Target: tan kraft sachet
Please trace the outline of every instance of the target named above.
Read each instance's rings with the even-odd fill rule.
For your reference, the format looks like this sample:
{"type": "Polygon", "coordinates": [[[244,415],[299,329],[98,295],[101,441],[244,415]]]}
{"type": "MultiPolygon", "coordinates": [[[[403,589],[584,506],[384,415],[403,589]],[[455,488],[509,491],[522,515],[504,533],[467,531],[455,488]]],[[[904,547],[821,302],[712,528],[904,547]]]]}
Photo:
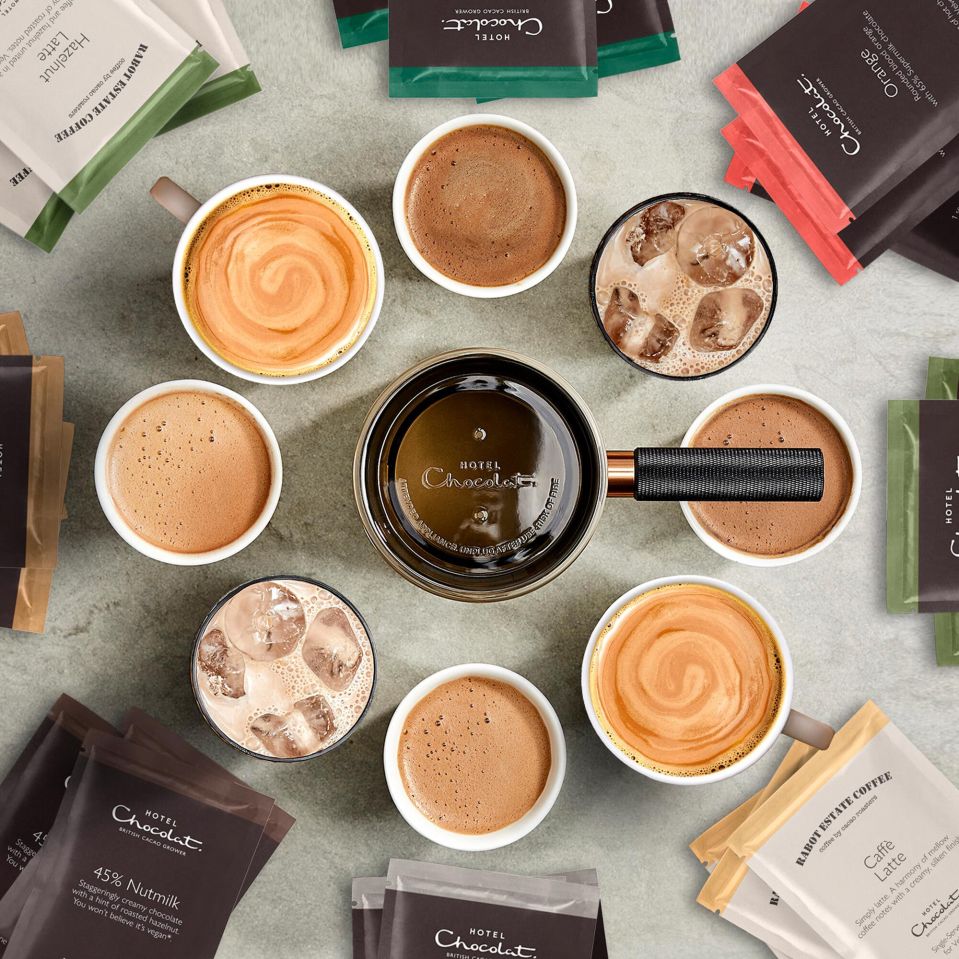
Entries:
{"type": "Polygon", "coordinates": [[[748,860],[749,869],[774,889],[842,958],[917,959],[951,955],[959,946],[959,792],[872,702],[868,702],[838,733],[829,749],[813,757],[732,835],[729,848],[748,860]]]}
{"type": "MultiPolygon", "coordinates": [[[[836,959],[837,955],[780,897],[769,885],[750,871],[744,861],[727,847],[732,836],[751,815],[818,751],[801,743],[794,743],[767,785],[743,805],[751,805],[746,817],[737,815],[742,806],[712,827],[713,853],[718,853],[718,862],[712,863],[712,871],[697,900],[703,906],[720,914],[723,918],[767,944],[774,952],[780,951],[791,959],[836,959]]],[[[701,837],[690,846],[695,853],[701,842],[701,837]]],[[[705,860],[708,869],[711,864],[705,860]]]]}

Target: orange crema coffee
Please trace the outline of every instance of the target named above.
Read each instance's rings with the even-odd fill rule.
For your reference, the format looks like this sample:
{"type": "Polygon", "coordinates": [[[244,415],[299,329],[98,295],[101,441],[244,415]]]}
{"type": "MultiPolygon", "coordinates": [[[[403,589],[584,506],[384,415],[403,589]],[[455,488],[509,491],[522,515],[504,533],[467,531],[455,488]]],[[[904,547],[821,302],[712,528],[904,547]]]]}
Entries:
{"type": "Polygon", "coordinates": [[[406,193],[406,220],[414,244],[425,259],[442,274],[465,284],[483,287],[505,286],[521,281],[545,265],[559,246],[566,225],[567,205],[565,189],[556,168],[542,150],[522,134],[500,126],[478,125],[454,130],[433,143],[413,167],[406,193]]]}
{"type": "Polygon", "coordinates": [[[443,684],[420,700],[408,714],[401,734],[398,755],[400,775],[409,798],[425,817],[443,829],[463,834],[488,834],[520,820],[536,803],[545,788],[553,762],[548,730],[536,706],[512,685],[481,677],[466,677],[443,684]]]}
{"type": "Polygon", "coordinates": [[[614,615],[599,638],[590,667],[590,695],[600,722],[617,747],[639,764],[669,775],[692,776],[708,774],[728,766],[743,758],[760,742],[776,718],[781,703],[783,682],[780,649],[768,626],[752,608],[722,589],[698,584],[676,584],[653,589],[628,603],[614,615]]]}
{"type": "Polygon", "coordinates": [[[217,354],[244,370],[278,376],[305,373],[331,363],[354,345],[370,322],[378,289],[375,259],[363,229],[347,211],[331,199],[308,188],[284,183],[248,188],[220,205],[201,224],[191,241],[184,260],[183,295],[190,318],[200,335],[217,354]]]}
{"type": "Polygon", "coordinates": [[[267,503],[273,478],[268,446],[257,424],[246,410],[224,396],[196,391],[181,391],[152,398],[133,411],[119,427],[108,454],[107,474],[111,497],[124,522],[151,545],[180,553],[203,553],[232,544],[256,523],[267,503]]]}

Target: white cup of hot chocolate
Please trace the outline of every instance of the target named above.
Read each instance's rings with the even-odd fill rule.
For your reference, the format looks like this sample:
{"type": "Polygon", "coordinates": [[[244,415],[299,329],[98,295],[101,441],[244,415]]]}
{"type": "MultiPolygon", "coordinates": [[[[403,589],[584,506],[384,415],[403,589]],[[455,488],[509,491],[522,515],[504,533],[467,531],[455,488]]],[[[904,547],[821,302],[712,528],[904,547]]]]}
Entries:
{"type": "MultiPolygon", "coordinates": [[[[413,265],[436,284],[450,291],[477,298],[499,298],[522,292],[544,281],[560,265],[571,245],[577,222],[577,193],[570,168],[554,144],[535,128],[509,117],[490,114],[469,114],[443,123],[426,134],[412,147],[397,173],[392,198],[393,220],[398,239],[413,265]],[[444,141],[477,128],[488,128],[506,138],[512,138],[533,166],[533,173],[518,169],[512,177],[492,163],[484,164],[484,171],[495,173],[495,182],[479,194],[470,183],[470,195],[483,197],[483,203],[457,226],[464,232],[465,259],[454,268],[440,269],[437,261],[455,253],[439,241],[426,252],[417,243],[418,230],[410,223],[412,191],[422,162],[444,141]],[[463,270],[469,263],[503,267],[503,276],[487,276],[485,282],[470,282],[463,270]],[[534,191],[515,218],[510,212],[521,185],[538,184],[542,195],[538,202],[534,191]],[[555,215],[556,229],[540,237],[551,210],[555,215]],[[483,246],[482,257],[477,252],[488,231],[489,247],[483,246]],[[557,196],[564,209],[553,210],[557,196]],[[507,244],[516,241],[520,246],[510,251],[507,244]],[[507,259],[512,256],[513,271],[507,269],[507,259]],[[516,267],[528,262],[528,272],[516,267]],[[466,231],[477,235],[466,238],[466,231]],[[542,248],[533,244],[540,239],[542,248]],[[515,232],[511,241],[508,230],[515,232]]],[[[444,189],[454,183],[440,184],[444,189]]]]}
{"type": "Polygon", "coordinates": [[[94,467],[96,492],[103,512],[120,537],[143,555],[172,565],[197,566],[217,562],[236,554],[253,542],[270,522],[279,500],[282,484],[282,460],[278,440],[264,415],[244,397],[224,387],[202,380],[175,380],[155,385],[135,395],[114,414],[99,440],[94,467]],[[191,478],[206,477],[207,495],[192,495],[186,487],[191,478]],[[157,402],[166,403],[174,413],[165,417],[157,402]],[[190,433],[195,420],[202,435],[190,433]]]}
{"type": "Polygon", "coordinates": [[[465,851],[487,851],[510,845],[532,832],[550,812],[560,793],[566,770],[566,748],[563,730],[556,712],[542,692],[524,677],[501,666],[471,663],[442,669],[418,683],[397,706],[388,728],[384,748],[384,767],[388,788],[398,811],[412,828],[426,838],[447,848],[465,851]],[[416,791],[424,782],[410,783],[409,771],[424,757],[436,766],[436,773],[451,764],[470,762],[469,750],[474,747],[482,758],[481,738],[486,735],[496,738],[496,724],[511,720],[512,749],[482,760],[481,776],[458,775],[452,792],[445,786],[450,778],[421,772],[426,781],[422,794],[416,791]],[[461,737],[469,743],[464,754],[455,751],[461,737]],[[521,757],[517,743],[524,738],[526,755],[521,757]],[[533,732],[531,736],[517,735],[522,728],[533,732]],[[457,701],[463,691],[471,701],[457,701]],[[436,739],[435,748],[424,744],[436,739]],[[448,815],[445,825],[438,820],[448,815]],[[438,793],[430,795],[434,785],[438,793]]]}
{"type": "Polygon", "coordinates": [[[790,386],[761,384],[729,391],[705,408],[690,426],[682,440],[681,446],[789,446],[817,447],[823,450],[825,479],[823,499],[818,503],[680,503],[684,517],[701,541],[722,557],[746,565],[763,567],[784,566],[814,556],[836,541],[847,527],[857,507],[862,489],[862,461],[856,440],[844,418],[829,404],[810,392],[790,386]],[[756,423],[741,425],[759,409],[764,413],[757,432],[756,423]]]}

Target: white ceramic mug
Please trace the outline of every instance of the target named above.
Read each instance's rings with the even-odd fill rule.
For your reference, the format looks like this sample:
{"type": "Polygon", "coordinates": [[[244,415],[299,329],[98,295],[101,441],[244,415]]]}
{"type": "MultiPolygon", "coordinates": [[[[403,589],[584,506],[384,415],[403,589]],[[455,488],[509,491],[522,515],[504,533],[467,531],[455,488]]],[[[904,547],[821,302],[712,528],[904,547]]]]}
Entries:
{"type": "Polygon", "coordinates": [[[167,177],[160,177],[151,190],[151,196],[185,225],[175,252],[172,270],[172,284],[175,303],[182,324],[198,350],[219,367],[236,376],[252,382],[280,385],[296,384],[321,378],[340,368],[352,359],[367,341],[377,321],[383,304],[385,273],[381,254],[373,232],[358,211],[339,193],[313,180],[286,174],[272,174],[247,178],[223,188],[203,204],[167,177]],[[356,341],[340,355],[313,368],[291,375],[273,375],[247,370],[229,361],[211,347],[197,329],[186,306],[183,290],[183,275],[186,255],[194,235],[210,213],[237,194],[254,187],[278,183],[304,187],[322,195],[344,210],[356,223],[364,235],[374,259],[377,282],[373,306],[368,322],[356,341]]]}
{"type": "Polygon", "coordinates": [[[834,732],[830,727],[791,708],[794,690],[794,670],[788,647],[781,629],[766,609],[751,596],[729,583],[708,577],[688,575],[660,578],[633,588],[610,605],[594,629],[584,655],[581,673],[581,689],[587,714],[594,729],[607,748],[624,764],[649,778],[665,783],[685,785],[700,785],[725,779],[738,774],[757,762],[772,746],[781,733],[819,748],[827,748],[834,732]],[[678,584],[709,586],[728,593],[746,605],[758,615],[772,633],[781,654],[782,687],[779,708],[774,720],[760,741],[742,758],[723,769],[697,776],[670,775],[645,766],[626,754],[614,741],[599,719],[590,691],[590,675],[595,655],[597,670],[602,668],[603,647],[598,645],[608,623],[624,607],[638,597],[658,588],[678,584]]]}
{"type": "Polygon", "coordinates": [[[681,445],[689,448],[702,428],[720,409],[746,397],[766,394],[787,397],[800,400],[819,412],[836,428],[848,451],[852,468],[852,484],[849,498],[842,516],[824,537],[804,550],[784,556],[761,556],[734,549],[716,538],[700,523],[687,501],[680,502],[682,512],[690,526],[703,543],[724,558],[750,566],[771,567],[788,565],[813,556],[825,549],[842,534],[855,512],[860,498],[862,485],[862,462],[857,443],[846,421],[833,407],[808,391],[788,386],[761,384],[737,389],[725,394],[705,408],[693,422],[683,438],[681,445]]]}
{"type": "Polygon", "coordinates": [[[239,394],[213,383],[200,380],[177,380],[159,384],[142,391],[134,396],[115,413],[104,430],[98,445],[95,461],[95,486],[101,508],[116,532],[131,546],[146,556],[172,565],[195,566],[210,564],[235,555],[255,540],[269,523],[278,503],[282,486],[282,465],[280,448],[274,432],[265,418],[255,406],[239,394]],[[203,392],[225,397],[245,410],[257,425],[269,451],[272,479],[266,502],[260,515],[251,527],[231,543],[217,549],[198,553],[180,553],[157,546],[144,539],[126,523],[117,508],[110,490],[108,466],[111,447],[117,432],[129,415],[149,400],[175,392],[203,392]]]}
{"type": "Polygon", "coordinates": [[[442,124],[429,132],[411,149],[400,168],[395,181],[392,200],[394,226],[401,245],[409,258],[419,271],[445,289],[464,295],[479,298],[499,298],[522,292],[542,282],[559,266],[568,251],[574,235],[577,221],[577,201],[575,185],[567,163],[554,145],[538,131],[524,123],[505,116],[489,114],[471,114],[454,119],[442,124]],[[567,213],[566,222],[559,244],[545,264],[527,277],[515,283],[490,287],[469,285],[446,276],[429,263],[416,247],[408,226],[406,214],[406,194],[411,174],[418,161],[434,142],[453,131],[477,125],[499,126],[521,134],[541,149],[554,167],[563,185],[566,196],[567,213]]]}
{"type": "Polygon", "coordinates": [[[388,727],[384,748],[384,766],[388,788],[396,808],[411,827],[426,838],[447,848],[465,851],[485,851],[500,848],[515,842],[527,835],[540,824],[552,808],[561,791],[566,769],[566,746],[563,730],[555,710],[539,689],[519,674],[499,666],[473,663],[446,668],[428,677],[416,685],[398,705],[388,727]],[[429,820],[411,801],[402,782],[398,758],[402,729],[411,710],[427,695],[441,685],[465,677],[476,677],[493,680],[512,686],[528,699],[537,708],[549,734],[552,764],[545,788],[533,807],[516,822],[496,831],[479,835],[463,834],[444,829],[429,820]]]}

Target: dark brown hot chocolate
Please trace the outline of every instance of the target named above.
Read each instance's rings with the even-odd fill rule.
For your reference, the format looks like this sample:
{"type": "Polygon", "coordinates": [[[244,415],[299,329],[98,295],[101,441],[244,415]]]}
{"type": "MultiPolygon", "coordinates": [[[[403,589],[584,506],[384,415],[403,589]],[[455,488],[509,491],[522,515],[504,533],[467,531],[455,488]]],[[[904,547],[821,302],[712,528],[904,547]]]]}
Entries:
{"type": "Polygon", "coordinates": [[[501,126],[479,125],[457,129],[434,142],[418,161],[410,177],[406,195],[406,220],[413,242],[425,259],[442,274],[468,285],[486,287],[505,286],[523,280],[545,265],[559,245],[566,225],[567,205],[565,188],[554,166],[541,149],[520,133],[501,126]]]}

